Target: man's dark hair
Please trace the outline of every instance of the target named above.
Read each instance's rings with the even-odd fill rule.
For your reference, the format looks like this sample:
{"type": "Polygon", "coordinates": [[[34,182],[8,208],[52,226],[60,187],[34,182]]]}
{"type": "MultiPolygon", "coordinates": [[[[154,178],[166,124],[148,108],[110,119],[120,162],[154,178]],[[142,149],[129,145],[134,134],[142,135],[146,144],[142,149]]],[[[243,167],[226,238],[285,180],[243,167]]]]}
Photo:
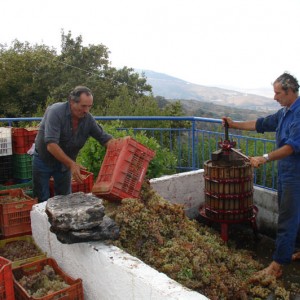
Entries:
{"type": "Polygon", "coordinates": [[[80,100],[80,95],[84,93],[88,96],[93,96],[93,95],[90,89],[84,86],[76,86],[70,93],[68,99],[78,103],[80,100]]]}
{"type": "Polygon", "coordinates": [[[282,89],[287,92],[288,89],[291,88],[291,90],[295,93],[299,91],[299,84],[297,79],[293,76],[287,72],[285,72],[276,79],[274,83],[278,82],[279,83],[282,85],[282,89]]]}

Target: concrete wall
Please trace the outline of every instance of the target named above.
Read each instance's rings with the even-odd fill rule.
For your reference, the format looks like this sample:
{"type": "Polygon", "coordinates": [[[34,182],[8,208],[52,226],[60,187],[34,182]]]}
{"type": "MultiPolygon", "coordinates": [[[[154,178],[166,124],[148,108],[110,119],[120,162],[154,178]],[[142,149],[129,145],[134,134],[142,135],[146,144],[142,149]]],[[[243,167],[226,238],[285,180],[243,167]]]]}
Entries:
{"type": "MultiPolygon", "coordinates": [[[[45,210],[45,203],[34,205],[31,215],[32,231],[35,242],[50,256],[57,260],[62,269],[74,278],[81,278],[83,281],[85,300],[116,300],[120,299],[135,300],[198,300],[207,298],[201,294],[188,290],[178,283],[148,266],[139,260],[116,247],[100,242],[79,243],[69,245],[60,243],[49,229],[50,225],[45,210]]],[[[204,186],[203,169],[154,179],[150,181],[152,187],[163,197],[173,203],[183,204],[189,217],[197,217],[199,206],[204,203],[204,186]]],[[[259,210],[257,221],[258,228],[262,232],[274,233],[276,228],[277,212],[277,200],[276,193],[255,187],[254,196],[254,201],[259,210]]]]}
{"type": "MultiPolygon", "coordinates": [[[[163,197],[173,203],[176,203],[184,205],[186,213],[190,218],[195,218],[199,213],[199,206],[204,204],[205,200],[204,193],[205,180],[203,175],[204,169],[167,176],[164,176],[160,178],[152,179],[150,182],[152,187],[163,197]]],[[[276,192],[261,188],[255,187],[254,188],[253,200],[258,209],[258,214],[256,219],[258,228],[261,233],[267,234],[273,237],[276,233],[276,227],[278,215],[277,196],[276,192]]]]}

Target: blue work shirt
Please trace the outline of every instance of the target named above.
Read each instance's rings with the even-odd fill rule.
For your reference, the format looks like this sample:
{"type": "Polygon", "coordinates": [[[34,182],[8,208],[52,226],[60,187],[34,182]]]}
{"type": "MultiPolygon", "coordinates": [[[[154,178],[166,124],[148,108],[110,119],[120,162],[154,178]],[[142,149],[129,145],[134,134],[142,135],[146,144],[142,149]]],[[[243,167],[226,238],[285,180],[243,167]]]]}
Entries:
{"type": "Polygon", "coordinates": [[[73,132],[71,111],[69,102],[60,102],[52,105],[47,108],[39,127],[39,130],[35,140],[35,146],[40,158],[51,167],[57,165],[58,161],[56,159],[47,149],[47,144],[52,143],[56,143],[61,147],[65,154],[75,161],[80,150],[90,136],[94,138],[102,145],[109,141],[112,137],[111,135],[107,134],[99,124],[98,125],[93,116],[89,113],[83,118],[79,119],[77,130],[73,132]]]}
{"type": "Polygon", "coordinates": [[[296,101],[288,108],[283,108],[274,114],[268,116],[263,118],[258,118],[256,124],[256,129],[258,133],[271,132],[276,132],[276,144],[278,148],[279,148],[285,145],[289,145],[293,148],[294,152],[290,155],[278,161],[278,176],[285,180],[300,178],[300,109],[300,97],[298,97],[296,101]]]}

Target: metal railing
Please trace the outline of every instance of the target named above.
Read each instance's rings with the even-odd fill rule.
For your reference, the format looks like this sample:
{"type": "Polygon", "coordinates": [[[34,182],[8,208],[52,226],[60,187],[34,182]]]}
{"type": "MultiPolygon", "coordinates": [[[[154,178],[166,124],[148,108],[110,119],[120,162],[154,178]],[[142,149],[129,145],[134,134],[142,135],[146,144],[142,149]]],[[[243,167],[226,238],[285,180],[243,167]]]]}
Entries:
{"type": "MultiPolygon", "coordinates": [[[[135,127],[129,126],[134,133],[141,131],[150,136],[154,137],[162,147],[167,148],[176,155],[178,163],[176,171],[181,172],[202,169],[206,161],[210,160],[213,152],[219,149],[219,142],[224,140],[225,136],[220,119],[205,118],[197,117],[173,117],[151,116],[107,116],[105,117],[95,116],[95,119],[103,123],[116,120],[123,122],[125,126],[119,130],[126,130],[126,121],[132,121],[136,124],[140,121],[146,121],[152,126],[135,127]],[[177,126],[180,122],[185,122],[185,128],[177,126]],[[162,127],[164,120],[170,126],[162,127]],[[156,126],[159,122],[159,127],[156,126]]],[[[275,141],[273,140],[241,135],[236,131],[233,133],[229,133],[229,139],[236,142],[236,148],[239,148],[245,154],[249,156],[258,156],[271,151],[275,148],[275,141]]],[[[255,170],[254,179],[254,184],[269,189],[276,190],[277,186],[277,164],[273,162],[255,170]]],[[[34,118],[0,118],[0,122],[1,126],[13,126],[19,122],[26,122],[40,121],[42,118],[36,117],[34,118]]]]}

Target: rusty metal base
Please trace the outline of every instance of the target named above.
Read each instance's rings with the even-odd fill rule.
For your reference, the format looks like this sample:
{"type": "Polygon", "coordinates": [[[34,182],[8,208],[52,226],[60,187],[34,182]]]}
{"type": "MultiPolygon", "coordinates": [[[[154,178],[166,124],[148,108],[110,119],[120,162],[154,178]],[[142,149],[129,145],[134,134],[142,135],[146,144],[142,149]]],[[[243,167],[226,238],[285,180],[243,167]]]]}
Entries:
{"type": "Polygon", "coordinates": [[[228,230],[229,224],[233,224],[249,222],[251,226],[253,229],[254,234],[257,235],[257,230],[256,217],[258,212],[258,208],[255,206],[253,206],[253,214],[250,218],[239,220],[218,220],[208,217],[205,212],[205,206],[201,206],[199,210],[200,215],[206,219],[210,222],[216,222],[221,224],[221,237],[224,242],[227,242],[229,238],[228,234],[228,230]]]}

